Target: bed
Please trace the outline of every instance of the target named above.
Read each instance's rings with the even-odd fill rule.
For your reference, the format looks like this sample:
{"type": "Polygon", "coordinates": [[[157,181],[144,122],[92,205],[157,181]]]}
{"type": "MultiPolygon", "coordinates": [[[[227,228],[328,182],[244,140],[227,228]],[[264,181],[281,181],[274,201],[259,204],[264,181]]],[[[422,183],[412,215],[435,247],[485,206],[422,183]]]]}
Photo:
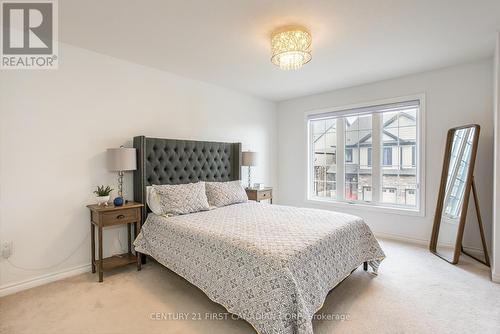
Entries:
{"type": "MultiPolygon", "coordinates": [[[[247,202],[205,211],[170,217],[161,216],[146,212],[147,218],[134,244],[138,252],[148,255],[201,289],[210,299],[222,305],[230,312],[246,320],[261,334],[280,333],[312,334],[312,317],[321,307],[328,293],[359,266],[365,263],[376,273],[384,254],[369,228],[361,218],[329,211],[247,202]]],[[[174,184],[201,181],[222,181],[239,180],[241,165],[241,145],[237,143],[220,143],[150,138],[134,137],[134,145],[138,153],[138,169],[134,175],[134,200],[145,203],[146,187],[155,184],[174,184]]]]}

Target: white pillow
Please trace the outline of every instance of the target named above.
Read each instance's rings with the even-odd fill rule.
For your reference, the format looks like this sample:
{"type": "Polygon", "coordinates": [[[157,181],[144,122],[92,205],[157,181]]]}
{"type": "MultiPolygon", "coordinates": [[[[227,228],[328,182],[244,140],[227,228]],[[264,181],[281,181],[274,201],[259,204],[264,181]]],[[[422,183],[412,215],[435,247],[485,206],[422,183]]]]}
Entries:
{"type": "Polygon", "coordinates": [[[206,182],[206,191],[209,204],[212,206],[220,207],[225,206],[232,204],[240,203],[248,201],[248,198],[245,190],[241,184],[239,180],[235,181],[223,182],[206,182]]]}
{"type": "Polygon", "coordinates": [[[146,202],[148,206],[152,212],[158,215],[162,215],[162,207],[157,193],[154,189],[153,186],[147,186],[146,189],[146,202]]]}
{"type": "Polygon", "coordinates": [[[153,212],[160,215],[178,215],[208,210],[209,206],[205,190],[205,182],[198,182],[196,183],[174,185],[152,185],[151,199],[148,204],[153,212]]]}

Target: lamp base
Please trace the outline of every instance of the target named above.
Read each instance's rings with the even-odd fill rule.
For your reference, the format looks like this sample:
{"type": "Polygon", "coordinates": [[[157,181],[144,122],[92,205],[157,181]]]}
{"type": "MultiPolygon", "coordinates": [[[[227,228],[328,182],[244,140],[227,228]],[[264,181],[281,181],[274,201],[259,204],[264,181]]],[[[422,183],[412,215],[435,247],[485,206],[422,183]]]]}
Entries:
{"type": "Polygon", "coordinates": [[[119,206],[118,207],[123,205],[125,201],[124,201],[123,197],[116,197],[113,202],[115,206],[119,206]]]}
{"type": "Polygon", "coordinates": [[[248,175],[247,188],[250,189],[251,187],[251,166],[248,166],[248,175]]]}

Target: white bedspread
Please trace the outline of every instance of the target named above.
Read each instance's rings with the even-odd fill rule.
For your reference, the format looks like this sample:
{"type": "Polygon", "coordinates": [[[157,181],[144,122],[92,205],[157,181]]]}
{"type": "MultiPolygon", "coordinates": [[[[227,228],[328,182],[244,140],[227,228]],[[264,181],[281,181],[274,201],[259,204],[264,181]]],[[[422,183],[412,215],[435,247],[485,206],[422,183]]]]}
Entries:
{"type": "Polygon", "coordinates": [[[366,260],[375,272],[384,254],[368,226],[359,217],[328,211],[248,202],[202,212],[172,217],[163,217],[150,214],[134,244],[139,252],[150,255],[158,261],[204,291],[209,298],[222,305],[229,311],[245,319],[261,334],[280,333],[312,334],[312,316],[322,305],[329,291],[366,260]]]}

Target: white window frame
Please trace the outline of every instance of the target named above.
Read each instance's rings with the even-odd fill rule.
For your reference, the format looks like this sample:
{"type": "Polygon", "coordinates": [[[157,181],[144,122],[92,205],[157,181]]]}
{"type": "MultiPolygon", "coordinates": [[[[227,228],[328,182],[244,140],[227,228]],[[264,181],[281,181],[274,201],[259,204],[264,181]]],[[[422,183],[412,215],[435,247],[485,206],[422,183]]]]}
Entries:
{"type": "MultiPolygon", "coordinates": [[[[373,101],[349,105],[337,106],[306,111],[304,115],[304,121],[305,137],[307,141],[305,156],[306,166],[306,187],[305,202],[313,204],[321,204],[333,207],[338,207],[343,209],[354,208],[363,210],[424,217],[425,215],[426,193],[425,162],[425,139],[426,111],[425,94],[417,94],[373,101]],[[348,115],[350,110],[354,109],[407,102],[408,101],[419,100],[420,104],[417,120],[417,136],[416,140],[417,146],[416,158],[417,170],[418,203],[416,208],[407,208],[400,206],[382,203],[374,204],[316,197],[313,196],[313,171],[312,167],[313,155],[311,147],[311,138],[309,128],[309,120],[312,115],[338,113],[338,116],[348,115]]],[[[372,142],[372,175],[381,175],[381,162],[382,156],[379,154],[375,154],[375,146],[380,147],[381,142],[372,142]]],[[[372,191],[377,188],[377,191],[372,192],[374,200],[378,200],[378,196],[381,196],[382,190],[380,186],[381,177],[372,177],[372,191]]],[[[344,154],[338,154],[337,161],[337,173],[343,176],[344,162],[344,154]]],[[[344,191],[342,177],[337,176],[337,191],[344,191]]],[[[380,131],[378,122],[373,122],[372,132],[380,131]]],[[[343,141],[337,143],[337,147],[343,147],[343,141]]],[[[343,128],[337,128],[337,131],[343,131],[343,128]]]]}

